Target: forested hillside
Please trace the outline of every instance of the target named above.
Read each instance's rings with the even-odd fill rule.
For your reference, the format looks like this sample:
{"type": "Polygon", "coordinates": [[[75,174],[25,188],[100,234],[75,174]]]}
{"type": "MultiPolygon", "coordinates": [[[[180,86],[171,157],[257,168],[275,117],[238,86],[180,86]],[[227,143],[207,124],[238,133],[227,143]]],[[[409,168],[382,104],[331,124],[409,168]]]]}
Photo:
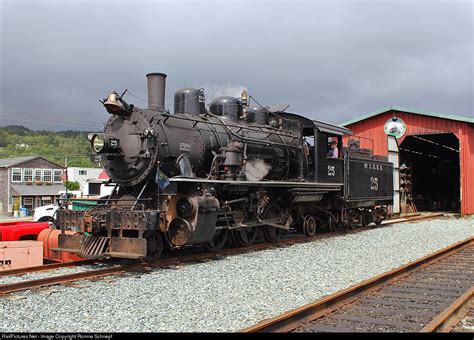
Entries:
{"type": "Polygon", "coordinates": [[[71,130],[58,132],[46,131],[34,131],[22,126],[13,126],[0,127],[0,158],[7,158],[33,155],[38,156],[42,156],[61,165],[65,165],[65,158],[67,155],[67,164],[70,168],[72,166],[89,167],[97,167],[90,159],[89,155],[91,152],[90,144],[87,138],[88,132],[71,130]]]}

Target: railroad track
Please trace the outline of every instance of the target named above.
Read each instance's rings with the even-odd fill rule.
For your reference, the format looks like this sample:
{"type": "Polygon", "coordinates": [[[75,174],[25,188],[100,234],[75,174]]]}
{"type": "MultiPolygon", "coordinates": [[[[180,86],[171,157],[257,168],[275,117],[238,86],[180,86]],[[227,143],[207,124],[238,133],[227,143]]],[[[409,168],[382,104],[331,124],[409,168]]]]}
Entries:
{"type": "Polygon", "coordinates": [[[241,332],[440,332],[451,331],[463,316],[473,310],[474,280],[474,236],[435,253],[383,274],[296,309],[287,312],[277,317],[265,320],[253,326],[241,330],[241,332]]]}
{"type": "Polygon", "coordinates": [[[57,263],[45,264],[43,265],[24,268],[12,269],[10,270],[0,271],[0,277],[15,275],[23,275],[29,273],[47,271],[63,268],[71,267],[89,264],[93,264],[99,262],[96,260],[91,260],[85,259],[83,260],[76,261],[57,263]]]}
{"type": "MultiPolygon", "coordinates": [[[[277,247],[285,247],[300,243],[305,243],[334,236],[334,232],[324,232],[313,237],[299,236],[287,239],[284,239],[277,243],[259,243],[244,247],[227,248],[214,253],[208,252],[203,253],[202,251],[164,259],[151,263],[136,262],[132,264],[124,265],[118,265],[105,268],[85,271],[63,275],[59,275],[33,280],[27,280],[15,283],[7,284],[0,284],[0,296],[10,294],[19,291],[62,284],[69,284],[74,281],[85,280],[98,279],[113,275],[119,275],[128,272],[132,272],[141,271],[145,272],[150,270],[185,264],[214,260],[227,256],[269,249],[277,247]]],[[[26,268],[0,272],[0,277],[12,275],[21,275],[34,272],[45,271],[77,265],[90,264],[97,263],[97,260],[87,260],[83,261],[47,265],[36,267],[26,268]]],[[[438,217],[443,216],[441,212],[440,214],[434,214],[410,217],[404,220],[385,221],[381,227],[391,224],[438,217]]],[[[337,235],[358,233],[374,227],[361,227],[351,230],[345,230],[337,233],[337,235]]]]}

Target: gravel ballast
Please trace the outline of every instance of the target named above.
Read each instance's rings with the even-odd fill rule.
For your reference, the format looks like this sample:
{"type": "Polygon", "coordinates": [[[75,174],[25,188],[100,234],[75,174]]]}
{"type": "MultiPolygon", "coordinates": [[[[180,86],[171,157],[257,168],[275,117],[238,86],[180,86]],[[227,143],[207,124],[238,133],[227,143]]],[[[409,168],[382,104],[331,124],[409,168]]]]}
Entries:
{"type": "Polygon", "coordinates": [[[51,288],[57,291],[49,295],[28,291],[15,294],[27,298],[16,301],[0,299],[0,332],[156,332],[237,331],[266,318],[272,317],[412,261],[474,235],[474,219],[446,218],[442,219],[396,224],[355,234],[340,235],[308,243],[232,256],[219,260],[168,269],[158,269],[146,274],[135,273],[101,282],[82,282],[89,287],[81,289],[59,286],[51,288]]]}

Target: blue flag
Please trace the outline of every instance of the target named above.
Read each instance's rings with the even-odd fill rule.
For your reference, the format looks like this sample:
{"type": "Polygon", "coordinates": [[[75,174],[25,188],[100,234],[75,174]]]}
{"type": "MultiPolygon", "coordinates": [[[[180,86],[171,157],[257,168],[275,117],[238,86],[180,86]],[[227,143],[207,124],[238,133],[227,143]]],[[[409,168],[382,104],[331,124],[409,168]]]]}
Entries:
{"type": "Polygon", "coordinates": [[[166,188],[170,183],[169,178],[162,172],[158,169],[155,177],[155,181],[161,190],[162,189],[166,188]]]}

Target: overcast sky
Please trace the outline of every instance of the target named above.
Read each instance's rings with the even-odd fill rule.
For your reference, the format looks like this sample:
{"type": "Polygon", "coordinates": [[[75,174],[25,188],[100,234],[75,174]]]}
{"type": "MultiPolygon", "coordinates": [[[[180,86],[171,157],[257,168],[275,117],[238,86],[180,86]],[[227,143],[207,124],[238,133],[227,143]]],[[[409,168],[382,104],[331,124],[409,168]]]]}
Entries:
{"type": "MultiPolygon", "coordinates": [[[[146,99],[146,72],[163,72],[168,75],[166,102],[172,104],[174,92],[181,87],[189,86],[207,89],[207,104],[215,95],[236,95],[243,87],[263,105],[290,104],[289,111],[324,121],[339,123],[391,105],[473,117],[473,1],[397,1],[229,2],[189,2],[59,1],[0,1],[1,23],[0,125],[21,124],[31,128],[93,130],[101,129],[108,115],[98,100],[114,90],[121,93],[126,87],[137,97],[146,99]]],[[[143,108],[148,104],[127,94],[125,100],[143,108]]]]}

